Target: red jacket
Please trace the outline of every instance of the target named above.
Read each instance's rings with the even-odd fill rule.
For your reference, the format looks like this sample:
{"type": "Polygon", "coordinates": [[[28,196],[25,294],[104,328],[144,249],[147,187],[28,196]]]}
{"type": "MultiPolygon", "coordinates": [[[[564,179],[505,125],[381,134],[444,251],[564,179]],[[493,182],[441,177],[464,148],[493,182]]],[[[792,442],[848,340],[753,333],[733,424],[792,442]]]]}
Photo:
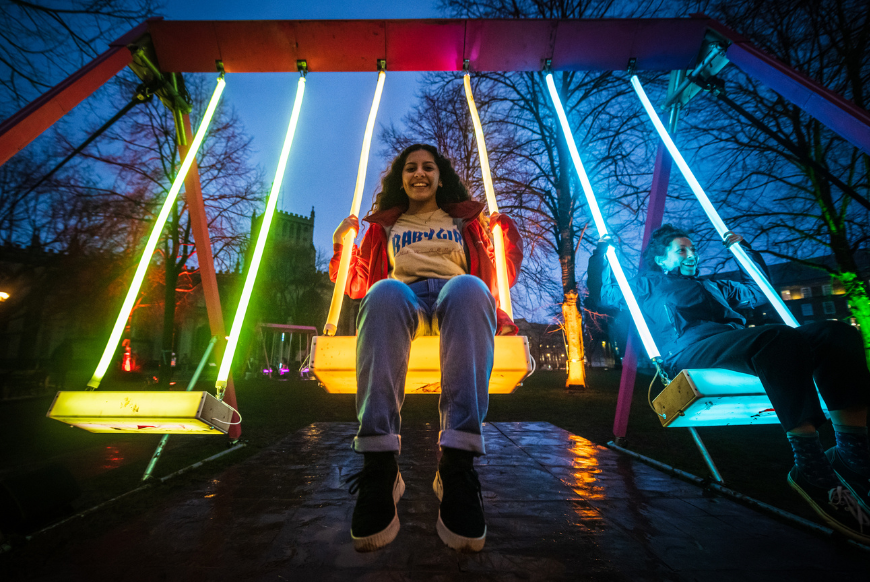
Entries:
{"type": "MultiPolygon", "coordinates": [[[[389,265],[386,228],[391,228],[407,208],[394,207],[370,215],[363,219],[370,224],[360,247],[354,245],[345,293],[353,299],[362,298],[373,284],[388,277],[389,265]]],[[[499,306],[496,272],[494,264],[494,251],[489,234],[477,218],[485,206],[481,203],[470,200],[446,205],[442,208],[449,216],[463,220],[462,233],[469,262],[469,273],[481,279],[488,287],[499,306]]],[[[509,217],[502,215],[499,221],[505,234],[505,249],[509,286],[514,286],[523,258],[523,244],[515,225],[509,217]]],[[[503,310],[497,308],[497,330],[499,335],[516,335],[518,328],[503,310]]],[[[342,244],[334,244],[334,255],[329,264],[330,280],[336,281],[342,248],[342,244]]]]}

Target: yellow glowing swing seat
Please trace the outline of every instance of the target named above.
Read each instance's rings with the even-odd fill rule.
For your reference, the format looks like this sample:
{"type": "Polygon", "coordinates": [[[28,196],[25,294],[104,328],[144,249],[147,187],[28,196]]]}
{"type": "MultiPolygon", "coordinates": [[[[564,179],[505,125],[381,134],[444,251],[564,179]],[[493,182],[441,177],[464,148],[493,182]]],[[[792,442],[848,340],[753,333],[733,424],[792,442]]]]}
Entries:
{"type": "MultiPolygon", "coordinates": [[[[316,336],[313,341],[310,370],[329,393],[356,393],[357,386],[356,371],[356,336],[324,336],[316,336]]],[[[528,339],[522,336],[496,336],[495,341],[494,364],[489,384],[489,392],[495,394],[507,394],[513,392],[522,381],[533,372],[534,366],[529,350],[528,339]]],[[[439,363],[439,336],[425,336],[415,339],[412,343],[405,388],[405,394],[425,394],[440,393],[441,372],[439,363]]]]}
{"type": "Polygon", "coordinates": [[[123,392],[105,391],[62,391],[57,394],[47,416],[91,432],[99,433],[202,434],[226,434],[232,421],[233,409],[207,392],[166,392],[136,391],[123,392]]]}
{"type": "MultiPolygon", "coordinates": [[[[326,327],[326,335],[314,337],[312,345],[310,371],[329,393],[356,393],[356,336],[334,336],[340,311],[350,263],[351,251],[356,233],[352,230],[344,236],[342,254],[326,327]]],[[[528,338],[521,336],[495,336],[494,364],[489,383],[489,393],[512,393],[522,381],[534,371],[534,363],[529,351],[528,338]]],[[[412,342],[405,387],[405,394],[440,393],[441,372],[439,351],[440,339],[436,336],[423,336],[412,342]]],[[[359,215],[362,188],[364,183],[371,138],[385,75],[381,69],[364,137],[355,191],[350,215],[359,215]]],[[[481,125],[472,94],[468,74],[465,78],[466,95],[474,125],[488,205],[491,212],[497,212],[498,208],[493,188],[481,125]]],[[[495,226],[494,241],[499,295],[503,300],[502,308],[512,316],[501,227],[495,226]]]]}

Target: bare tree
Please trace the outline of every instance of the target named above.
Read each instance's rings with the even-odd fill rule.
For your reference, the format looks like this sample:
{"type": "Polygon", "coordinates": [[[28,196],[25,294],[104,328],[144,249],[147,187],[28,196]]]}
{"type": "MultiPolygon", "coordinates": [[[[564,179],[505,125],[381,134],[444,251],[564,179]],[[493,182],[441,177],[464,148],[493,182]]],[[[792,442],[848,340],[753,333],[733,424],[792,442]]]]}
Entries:
{"type": "Polygon", "coordinates": [[[0,4],[0,119],[4,119],[62,80],[68,75],[105,50],[107,44],[137,24],[156,13],[160,6],[159,0],[72,0],[61,2],[6,0],[0,4]]]}

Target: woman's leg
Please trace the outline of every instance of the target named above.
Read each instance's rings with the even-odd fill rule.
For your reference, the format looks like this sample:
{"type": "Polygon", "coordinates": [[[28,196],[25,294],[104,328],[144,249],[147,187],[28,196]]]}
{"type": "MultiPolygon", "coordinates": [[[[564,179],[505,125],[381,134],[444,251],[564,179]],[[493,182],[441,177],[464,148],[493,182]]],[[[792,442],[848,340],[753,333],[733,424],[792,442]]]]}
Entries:
{"type": "Polygon", "coordinates": [[[419,322],[419,303],[415,295],[407,285],[397,280],[387,279],[378,282],[372,286],[362,301],[358,318],[357,361],[357,413],[360,425],[352,447],[358,452],[400,452],[400,412],[404,398],[404,388],[411,342],[416,333],[419,322]]]}
{"type": "Polygon", "coordinates": [[[441,446],[473,452],[476,456],[486,454],[480,427],[488,409],[488,386],[493,364],[494,339],[496,328],[496,310],[494,298],[483,282],[477,277],[470,275],[462,275],[449,280],[440,292],[434,311],[439,330],[441,367],[440,431],[439,440],[441,446]]]}

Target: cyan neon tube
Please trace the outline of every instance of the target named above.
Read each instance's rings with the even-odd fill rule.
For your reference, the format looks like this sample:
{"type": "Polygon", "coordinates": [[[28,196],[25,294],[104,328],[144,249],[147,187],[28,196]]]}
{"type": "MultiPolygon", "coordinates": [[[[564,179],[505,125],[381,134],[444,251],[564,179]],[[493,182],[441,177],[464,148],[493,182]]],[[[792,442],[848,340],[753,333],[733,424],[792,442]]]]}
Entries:
{"type": "MultiPolygon", "coordinates": [[[[481,172],[490,213],[498,212],[498,206],[494,190],[482,126],[473,96],[470,81],[470,76],[467,72],[464,76],[464,88],[475,131],[481,167],[481,172]]],[[[512,318],[513,317],[505,254],[504,234],[499,224],[493,230],[493,239],[500,307],[512,318]]]]}
{"type": "MultiPolygon", "coordinates": [[[[599,234],[602,238],[608,234],[607,229],[589,180],[579,156],[575,141],[553,80],[552,73],[547,73],[546,80],[548,88],[579,179],[599,234]]],[[[661,356],[657,348],[616,255],[615,250],[612,246],[608,246],[606,256],[625,300],[648,355],[652,360],[661,356]]]]}
{"type": "Polygon", "coordinates": [[[275,210],[299,116],[305,89],[305,77],[301,76],[298,81],[296,95],[288,128],[280,155],[277,170],[268,199],[250,265],[246,277],[238,308],[234,318],[227,345],[223,355],[216,382],[216,387],[221,395],[226,387],[234,354],[237,347],[242,326],[250,300],[275,210]]]}
{"type": "MultiPolygon", "coordinates": [[[[637,76],[633,74],[631,82],[645,110],[666,147],[716,230],[723,240],[731,233],[724,223],[663,125],[645,92],[637,76]]],[[[795,328],[799,325],[796,319],[759,268],[748,256],[739,244],[733,244],[729,248],[739,262],[761,289],[771,304],[786,324],[795,328]]]]}
{"type": "MultiPolygon", "coordinates": [[[[358,169],[358,173],[352,202],[351,215],[359,216],[362,192],[365,182],[371,142],[375,123],[385,80],[385,71],[381,70],[379,74],[376,89],[366,127],[358,169]]],[[[343,300],[348,275],[353,244],[357,232],[352,229],[342,239],[342,251],[332,299],[324,331],[328,335],[335,334],[343,300]]]]}
{"type": "Polygon", "coordinates": [[[111,333],[109,340],[97,367],[87,386],[93,389],[98,388],[112,360],[131,312],[156,246],[188,172],[203,140],[225,87],[224,77],[219,77],[214,91],[200,125],[167,195],[162,208],[157,217],[119,314],[111,333]]]}
{"type": "Polygon", "coordinates": [[[584,167],[582,163],[564,110],[554,83],[552,73],[547,73],[546,82],[561,126],[567,142],[570,154],[574,164],[577,175],[583,190],[600,238],[607,236],[608,231],[584,167]]]}

